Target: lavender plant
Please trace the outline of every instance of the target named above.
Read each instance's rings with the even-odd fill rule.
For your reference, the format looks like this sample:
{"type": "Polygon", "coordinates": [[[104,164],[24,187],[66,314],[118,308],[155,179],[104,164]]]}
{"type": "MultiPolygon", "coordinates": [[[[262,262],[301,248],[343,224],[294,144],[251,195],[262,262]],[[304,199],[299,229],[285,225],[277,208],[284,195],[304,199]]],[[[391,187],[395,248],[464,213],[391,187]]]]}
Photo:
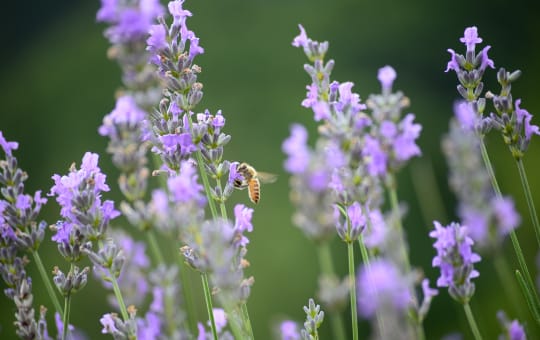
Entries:
{"type": "MultiPolygon", "coordinates": [[[[204,52],[195,33],[186,26],[192,12],[184,8],[184,0],[170,1],[166,9],[156,0],[102,0],[96,19],[109,25],[104,34],[111,44],[108,55],[120,64],[123,86],[117,93],[115,108],[105,116],[98,132],[109,139],[107,150],[120,173],[117,186],[124,198],[120,205],[103,197],[111,190],[98,164],[99,154],[86,152],[79,167],[73,164],[66,175],[55,174],[49,194],[60,206],[60,216],[49,235],[66,263],[53,267],[50,277],[39,256],[41,242],[48,241],[46,223],[37,218],[46,201],[38,190],[34,195],[24,193],[27,176],[13,155],[19,144],[7,141],[0,131],[0,144],[6,159],[0,160],[0,272],[6,285],[5,294],[14,303],[16,335],[24,339],[52,339],[47,328],[46,307],[40,306],[38,319],[32,291],[37,285],[28,274],[27,265],[36,264],[54,310],[59,339],[77,339],[81,335],[70,323],[72,299],[93,277],[105,288],[109,307],[102,307],[101,331],[117,339],[254,339],[247,303],[255,280],[248,272],[247,248],[255,209],[231,200],[234,190],[259,185],[257,172],[245,163],[225,159],[225,149],[232,137],[225,131],[226,115],[220,110],[196,109],[203,97],[203,86],[198,77],[203,69],[194,62],[204,52]],[[200,299],[189,278],[199,274],[203,295],[200,299]],[[207,314],[202,318],[197,306],[204,306],[207,314]],[[171,257],[164,253],[167,248],[175,249],[171,257]],[[65,299],[63,308],[58,299],[58,292],[65,299]]],[[[303,65],[311,80],[302,106],[312,110],[318,134],[310,145],[306,126],[291,124],[290,136],[281,145],[287,157],[283,166],[290,175],[290,200],[294,209],[292,221],[317,247],[320,270],[318,295],[319,306],[310,297],[302,324],[285,319],[276,330],[277,339],[320,339],[326,310],[335,340],[367,337],[362,326],[367,323],[372,339],[427,339],[423,325],[439,291],[430,287],[430,280],[411,260],[407,233],[418,232],[403,223],[406,208],[399,202],[397,174],[413,158],[423,155],[417,143],[422,128],[413,113],[405,113],[410,100],[393,86],[398,73],[389,65],[378,69],[379,92],[367,95],[364,103],[353,89],[354,83],[332,81],[333,60],[325,60],[330,43],[311,40],[302,25],[292,44],[303,50],[310,64],[303,65]],[[347,274],[341,278],[331,246],[334,239],[347,247],[347,274]],[[361,252],[361,264],[356,260],[355,247],[361,252]],[[351,316],[343,318],[348,307],[351,316]]],[[[480,284],[477,263],[495,252],[495,268],[506,266],[503,243],[509,234],[520,266],[515,274],[536,325],[523,324],[498,312],[504,339],[525,339],[529,328],[540,324],[540,302],[515,231],[521,220],[511,197],[501,195],[483,138],[491,130],[499,131],[516,161],[540,246],[540,228],[522,160],[533,136],[540,133],[531,116],[511,94],[511,86],[521,73],[498,70],[499,94],[484,90],[483,77],[495,63],[488,57],[489,45],[476,53],[476,45],[482,42],[475,27],[468,27],[461,40],[467,48],[464,56],[450,49],[451,58],[446,71],[455,71],[459,79],[458,92],[465,101],[457,103],[450,130],[442,145],[450,170],[450,185],[458,199],[458,221],[445,226],[436,221],[428,236],[434,239],[435,255],[431,265],[441,271],[435,284],[462,305],[475,340],[483,336],[469,303],[480,284]],[[488,102],[492,102],[494,112],[484,116],[488,102]]],[[[499,271],[499,278],[507,288],[516,284],[508,271],[499,271]]]]}

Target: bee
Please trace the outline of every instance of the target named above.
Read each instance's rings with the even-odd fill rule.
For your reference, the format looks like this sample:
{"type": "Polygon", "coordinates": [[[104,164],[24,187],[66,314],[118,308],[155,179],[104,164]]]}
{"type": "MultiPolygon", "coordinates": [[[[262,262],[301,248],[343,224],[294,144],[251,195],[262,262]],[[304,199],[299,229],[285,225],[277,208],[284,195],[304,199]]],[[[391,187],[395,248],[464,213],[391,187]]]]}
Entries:
{"type": "Polygon", "coordinates": [[[234,187],[241,190],[248,188],[248,195],[251,201],[256,204],[260,201],[260,183],[273,183],[277,178],[277,176],[273,174],[262,172],[258,172],[250,165],[246,163],[239,163],[236,170],[244,179],[234,179],[234,187]]]}

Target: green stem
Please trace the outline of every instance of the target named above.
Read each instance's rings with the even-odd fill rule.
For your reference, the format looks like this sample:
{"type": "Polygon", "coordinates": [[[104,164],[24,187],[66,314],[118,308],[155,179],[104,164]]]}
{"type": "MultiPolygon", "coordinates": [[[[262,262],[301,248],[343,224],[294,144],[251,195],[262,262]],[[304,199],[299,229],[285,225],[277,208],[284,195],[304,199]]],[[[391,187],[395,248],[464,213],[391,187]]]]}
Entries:
{"type": "MultiPolygon", "coordinates": [[[[510,232],[510,236],[513,247],[517,257],[522,276],[524,276],[524,283],[528,286],[527,290],[522,290],[523,294],[527,297],[527,292],[533,293],[529,297],[534,303],[533,307],[529,304],[531,308],[531,312],[538,323],[540,321],[535,317],[539,314],[540,306],[540,302],[535,287],[534,281],[533,281],[529,271],[518,239],[514,227],[510,232]]],[[[480,141],[481,152],[483,160],[497,198],[502,200],[502,194],[496,178],[494,172],[483,138],[481,136],[480,141]]]]}
{"type": "Polygon", "coordinates": [[[464,307],[465,313],[470,327],[475,339],[476,340],[482,340],[482,337],[480,333],[473,314],[469,304],[465,302],[464,307]]]}
{"type": "Polygon", "coordinates": [[[64,312],[57,297],[56,292],[53,288],[51,281],[49,280],[45,269],[42,261],[40,257],[38,251],[32,251],[32,255],[37,266],[38,270],[47,290],[48,294],[51,299],[55,309],[59,314],[63,320],[64,312]]]}
{"type": "MultiPolygon", "coordinates": [[[[64,297],[64,308],[63,321],[63,325],[62,340],[66,340],[68,339],[69,319],[70,315],[71,299],[71,291],[68,291],[66,295],[64,297]]],[[[70,269],[68,275],[69,278],[73,275],[75,267],[73,263],[70,264],[70,269]]]]}
{"type": "Polygon", "coordinates": [[[395,227],[398,239],[397,245],[396,245],[399,249],[401,261],[400,261],[404,267],[404,273],[411,273],[411,267],[408,253],[405,244],[404,236],[404,232],[401,220],[399,208],[399,204],[398,200],[396,187],[395,182],[395,178],[393,174],[389,174],[389,182],[391,183],[386,185],[389,196],[392,212],[395,222],[395,227]]]}
{"type": "Polygon", "coordinates": [[[353,340],[358,340],[358,323],[357,310],[356,287],[355,269],[354,258],[354,244],[350,242],[347,243],[348,251],[348,257],[349,277],[351,285],[350,290],[351,315],[352,321],[352,330],[353,340]]]}
{"type": "MultiPolygon", "coordinates": [[[[400,254],[397,262],[402,264],[405,275],[411,275],[412,271],[408,252],[405,240],[405,235],[400,215],[396,184],[396,180],[394,174],[389,174],[386,186],[388,193],[393,216],[394,216],[395,226],[395,230],[397,238],[397,243],[398,251],[400,254]]],[[[409,318],[409,321],[415,329],[417,338],[421,339],[425,336],[422,323],[409,318]]],[[[412,281],[409,285],[409,290],[411,294],[414,305],[419,306],[412,281]]]]}
{"type": "Polygon", "coordinates": [[[66,340],[68,339],[69,319],[70,312],[71,298],[71,293],[69,293],[65,296],[64,305],[63,328],[62,336],[62,340],[66,340]]]}
{"type": "Polygon", "coordinates": [[[122,296],[118,283],[114,274],[110,269],[109,272],[110,278],[113,286],[113,290],[119,306],[124,321],[128,321],[129,319],[129,315],[122,296]]]}
{"type": "Polygon", "coordinates": [[[494,266],[498,277],[504,287],[504,291],[508,293],[508,299],[510,299],[513,307],[515,311],[519,312],[520,319],[524,320],[526,317],[522,298],[518,292],[519,289],[516,283],[512,278],[513,274],[511,270],[507,260],[501,252],[502,251],[497,251],[494,257],[494,266]]]}
{"type": "Polygon", "coordinates": [[[242,303],[241,308],[243,323],[246,329],[246,332],[250,335],[253,340],[254,337],[252,327],[250,320],[249,314],[246,303],[242,303]]]}
{"type": "Polygon", "coordinates": [[[535,207],[534,202],[530,188],[525,170],[522,159],[517,159],[516,161],[521,181],[525,195],[529,211],[531,216],[537,241],[540,247],[540,225],[535,207]]]}
{"type": "MultiPolygon", "coordinates": [[[[333,264],[331,251],[328,242],[324,242],[319,245],[318,250],[319,262],[322,274],[332,277],[335,277],[335,273],[333,264]]],[[[332,311],[330,314],[331,324],[332,322],[332,328],[334,335],[333,339],[340,340],[346,340],[345,331],[343,319],[339,311],[332,311]]]]}
{"type": "Polygon", "coordinates": [[[202,180],[205,191],[213,218],[217,218],[218,215],[214,200],[211,193],[211,190],[207,174],[204,168],[204,162],[202,158],[201,150],[197,150],[196,153],[197,162],[199,170],[202,180]]]}
{"type": "MultiPolygon", "coordinates": [[[[358,237],[358,242],[361,254],[361,257],[365,268],[368,273],[371,271],[370,259],[368,250],[363,240],[363,233],[358,237]]],[[[376,315],[377,325],[379,329],[379,333],[381,336],[385,334],[385,325],[383,317],[381,314],[380,310],[376,310],[376,315]]],[[[362,214],[366,216],[367,222],[367,226],[368,230],[372,230],[372,224],[368,209],[366,208],[364,204],[361,204],[362,214]]]]}
{"type": "Polygon", "coordinates": [[[208,281],[208,277],[206,273],[201,273],[201,277],[203,288],[207,311],[209,317],[213,339],[216,340],[218,339],[217,334],[214,317],[213,311],[212,298],[210,289],[208,281]]]}
{"type": "Polygon", "coordinates": [[[146,235],[150,246],[150,249],[156,265],[163,264],[165,263],[164,258],[162,254],[161,249],[158,244],[156,237],[152,229],[146,231],[146,235]]]}
{"type": "Polygon", "coordinates": [[[235,339],[250,340],[254,339],[252,335],[247,333],[243,330],[241,325],[242,321],[242,312],[236,308],[231,309],[230,306],[233,304],[224,301],[223,305],[226,313],[228,317],[228,324],[229,324],[235,339]]]}
{"type": "Polygon", "coordinates": [[[191,334],[196,334],[197,326],[196,313],[193,301],[193,295],[192,293],[193,289],[189,277],[188,267],[184,264],[180,257],[176,257],[180,260],[179,261],[180,279],[182,284],[183,303],[184,302],[186,308],[187,320],[191,334]]]}

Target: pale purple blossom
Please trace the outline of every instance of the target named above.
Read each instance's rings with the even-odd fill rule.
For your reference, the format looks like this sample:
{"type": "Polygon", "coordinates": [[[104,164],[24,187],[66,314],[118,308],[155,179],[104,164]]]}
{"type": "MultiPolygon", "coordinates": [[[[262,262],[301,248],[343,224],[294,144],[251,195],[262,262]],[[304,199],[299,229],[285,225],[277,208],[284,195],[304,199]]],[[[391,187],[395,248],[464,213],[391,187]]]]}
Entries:
{"type": "Polygon", "coordinates": [[[390,66],[386,66],[384,67],[379,69],[378,71],[378,75],[377,77],[383,89],[383,93],[385,91],[390,91],[394,81],[396,79],[397,75],[394,69],[390,66]]]}
{"type": "Polygon", "coordinates": [[[97,21],[106,22],[112,25],[105,31],[105,36],[114,44],[134,42],[139,41],[145,37],[152,23],[156,20],[158,16],[162,15],[164,10],[159,1],[160,0],[143,0],[130,2],[113,0],[101,0],[101,6],[97,13],[97,21]]]}
{"type": "Polygon", "coordinates": [[[482,39],[478,36],[476,25],[471,27],[467,27],[464,32],[464,37],[460,38],[460,42],[464,43],[467,47],[467,51],[474,51],[475,49],[476,44],[482,43],[482,39]]]}
{"type": "Polygon", "coordinates": [[[2,131],[0,131],[0,145],[4,151],[6,155],[10,156],[12,155],[11,151],[14,150],[16,150],[18,147],[18,143],[16,142],[8,142],[3,135],[2,131]]]}
{"type": "Polygon", "coordinates": [[[288,157],[285,162],[284,166],[286,170],[292,174],[300,174],[305,172],[309,166],[310,156],[310,151],[307,145],[308,136],[306,128],[299,124],[293,124],[291,127],[291,135],[282,143],[282,150],[286,153],[288,157]]]}
{"type": "Polygon", "coordinates": [[[396,310],[405,311],[411,302],[411,297],[409,289],[407,279],[403,277],[397,267],[391,262],[381,259],[377,259],[370,263],[370,268],[362,267],[358,275],[357,285],[359,313],[363,316],[369,318],[373,316],[379,308],[387,307],[391,307],[396,310]]]}
{"type": "Polygon", "coordinates": [[[99,134],[103,136],[109,136],[110,138],[117,137],[119,132],[116,127],[117,125],[134,126],[142,123],[146,116],[146,112],[138,107],[133,97],[125,95],[118,98],[114,110],[103,118],[103,123],[98,130],[99,134]]]}
{"type": "Polygon", "coordinates": [[[493,210],[494,212],[498,227],[498,231],[501,236],[504,236],[508,234],[519,225],[521,219],[515,208],[514,203],[512,199],[508,197],[504,197],[500,198],[495,197],[492,201],[493,210]]]}
{"type": "Polygon", "coordinates": [[[412,123],[415,117],[414,114],[407,114],[401,122],[400,121],[399,127],[401,132],[396,138],[393,143],[394,152],[397,160],[403,162],[409,160],[411,157],[420,155],[421,151],[416,142],[417,138],[419,137],[422,126],[419,124],[412,123]]]}
{"type": "Polygon", "coordinates": [[[279,335],[281,340],[300,340],[301,338],[299,328],[296,322],[295,322],[291,320],[286,320],[282,322],[281,323],[279,327],[279,335]]]}
{"type": "Polygon", "coordinates": [[[463,100],[459,100],[454,105],[454,112],[457,119],[460,124],[461,128],[467,131],[472,131],[475,127],[478,121],[476,113],[473,109],[470,103],[463,100]]]}
{"type": "Polygon", "coordinates": [[[517,121],[518,126],[523,126],[523,130],[526,142],[529,142],[533,134],[540,135],[540,131],[538,126],[531,124],[532,115],[526,110],[521,108],[521,99],[517,99],[515,102],[515,110],[517,121]]]}
{"type": "Polygon", "coordinates": [[[292,45],[295,47],[302,47],[307,48],[308,44],[308,43],[310,40],[307,36],[306,32],[303,26],[299,24],[298,26],[300,30],[300,34],[293,39],[292,45]]]}
{"type": "Polygon", "coordinates": [[[480,256],[472,251],[472,246],[474,242],[468,234],[467,227],[459,225],[458,223],[452,223],[445,227],[438,222],[434,221],[435,230],[430,232],[429,236],[435,239],[434,247],[437,253],[432,262],[433,267],[439,267],[441,274],[437,281],[437,287],[448,287],[450,295],[455,299],[464,303],[468,301],[474,293],[475,287],[471,280],[479,276],[479,272],[474,269],[474,264],[481,260],[480,256]]]}
{"type": "Polygon", "coordinates": [[[381,146],[380,142],[376,139],[370,136],[366,136],[364,139],[364,147],[362,152],[365,158],[366,156],[367,168],[368,171],[371,176],[385,176],[387,169],[387,163],[388,155],[384,151],[381,146]]]}
{"type": "Polygon", "coordinates": [[[254,209],[249,208],[242,204],[237,204],[234,208],[235,222],[234,229],[236,233],[240,236],[238,243],[238,245],[245,247],[249,243],[249,239],[242,234],[245,232],[253,232],[253,226],[251,221],[254,209]]]}
{"type": "Polygon", "coordinates": [[[202,204],[205,202],[205,198],[202,192],[203,188],[201,184],[198,183],[198,177],[196,167],[189,161],[183,161],[180,165],[180,170],[178,175],[170,177],[167,182],[170,193],[174,202],[178,203],[195,202],[202,204]]]}

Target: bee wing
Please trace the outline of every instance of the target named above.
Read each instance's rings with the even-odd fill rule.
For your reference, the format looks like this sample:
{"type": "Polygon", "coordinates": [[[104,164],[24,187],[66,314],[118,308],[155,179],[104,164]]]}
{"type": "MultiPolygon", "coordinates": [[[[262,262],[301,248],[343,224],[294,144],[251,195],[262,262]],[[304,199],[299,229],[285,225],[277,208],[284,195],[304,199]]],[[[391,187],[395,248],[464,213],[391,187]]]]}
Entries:
{"type": "Polygon", "coordinates": [[[277,175],[275,174],[263,172],[257,172],[257,176],[259,180],[263,183],[274,183],[277,179],[277,175]]]}

